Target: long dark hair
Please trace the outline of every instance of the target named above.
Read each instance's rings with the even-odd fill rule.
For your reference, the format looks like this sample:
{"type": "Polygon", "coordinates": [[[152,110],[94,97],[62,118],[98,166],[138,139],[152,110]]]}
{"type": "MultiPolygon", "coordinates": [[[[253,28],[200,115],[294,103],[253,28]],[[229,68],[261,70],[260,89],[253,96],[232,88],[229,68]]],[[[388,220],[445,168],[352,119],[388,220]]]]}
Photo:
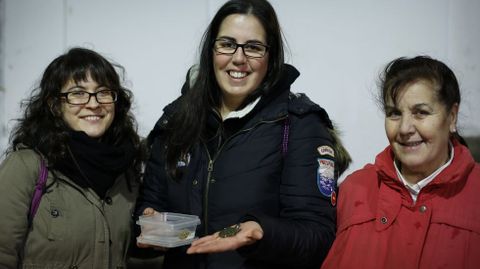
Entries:
{"type": "Polygon", "coordinates": [[[117,91],[118,96],[115,105],[115,114],[113,122],[102,138],[104,142],[113,145],[119,145],[123,143],[131,143],[136,151],[134,164],[139,176],[143,153],[141,141],[137,133],[137,124],[130,111],[133,97],[131,91],[121,85],[120,77],[117,71],[124,75],[124,68],[117,64],[111,63],[95,51],[83,48],[72,48],[66,53],[53,60],[47,67],[44,72],[39,85],[32,92],[29,98],[23,101],[21,105],[24,112],[23,117],[19,119],[10,136],[10,147],[6,153],[26,147],[39,152],[52,164],[66,157],[68,133],[70,129],[63,119],[61,109],[61,100],[58,96],[62,88],[68,81],[72,80],[76,82],[85,81],[89,74],[94,81],[117,91]]]}
{"type": "MultiPolygon", "coordinates": [[[[378,101],[383,111],[385,112],[387,101],[392,100],[396,105],[399,94],[406,85],[417,80],[422,79],[429,81],[435,86],[437,96],[440,101],[445,107],[447,111],[451,111],[452,107],[456,104],[460,105],[461,98],[459,86],[457,79],[454,73],[447,65],[440,61],[427,56],[417,56],[412,58],[400,57],[388,63],[380,77],[380,91],[378,101]]],[[[451,135],[466,147],[467,145],[464,139],[459,134],[457,130],[451,135]]]]}
{"type": "MultiPolygon", "coordinates": [[[[190,88],[178,101],[178,108],[169,123],[166,138],[166,148],[167,170],[172,177],[176,177],[176,164],[180,157],[187,153],[192,146],[200,141],[205,131],[207,113],[211,110],[219,107],[221,100],[221,91],[215,77],[213,67],[213,44],[223,20],[228,16],[234,14],[246,14],[255,16],[261,23],[267,34],[267,43],[269,47],[269,61],[267,74],[259,87],[250,96],[257,96],[261,94],[267,94],[278,81],[282,72],[284,61],[284,49],[281,31],[275,11],[269,2],[265,0],[232,0],[227,2],[218,10],[204,34],[201,43],[197,76],[190,88]]],[[[246,102],[252,99],[247,97],[246,102]]]]}

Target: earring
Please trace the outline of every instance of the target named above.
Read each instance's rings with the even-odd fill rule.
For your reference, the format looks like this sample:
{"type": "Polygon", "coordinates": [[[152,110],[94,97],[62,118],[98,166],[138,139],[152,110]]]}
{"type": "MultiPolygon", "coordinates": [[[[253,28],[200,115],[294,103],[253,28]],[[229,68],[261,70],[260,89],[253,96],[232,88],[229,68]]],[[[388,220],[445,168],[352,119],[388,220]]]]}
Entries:
{"type": "Polygon", "coordinates": [[[457,131],[456,127],[454,127],[451,131],[451,133],[456,133],[457,131]]]}

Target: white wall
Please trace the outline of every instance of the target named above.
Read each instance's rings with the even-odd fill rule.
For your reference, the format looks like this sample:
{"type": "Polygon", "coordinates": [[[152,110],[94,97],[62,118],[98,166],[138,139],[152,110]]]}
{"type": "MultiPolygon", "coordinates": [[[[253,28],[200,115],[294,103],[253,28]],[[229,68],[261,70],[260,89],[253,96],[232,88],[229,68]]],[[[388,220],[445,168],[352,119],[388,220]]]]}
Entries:
{"type": "Polygon", "coordinates": [[[0,160],[2,160],[2,154],[1,152],[7,142],[7,136],[8,136],[5,124],[4,125],[5,119],[5,107],[4,109],[5,104],[4,71],[4,27],[3,29],[5,18],[5,4],[4,0],[0,0],[0,160]]]}
{"type": "MultiPolygon", "coordinates": [[[[372,161],[375,155],[387,145],[383,127],[383,117],[374,101],[378,74],[386,63],[397,57],[428,54],[445,62],[455,71],[461,83],[464,98],[461,110],[460,127],[464,134],[480,134],[480,121],[473,118],[480,113],[480,108],[477,104],[480,99],[480,52],[477,47],[480,42],[480,0],[390,0],[339,1],[319,0],[270,0],[276,9],[290,50],[289,61],[303,73],[294,85],[294,91],[304,92],[326,109],[342,131],[344,141],[354,159],[351,171],[372,161]]],[[[5,0],[4,49],[5,55],[3,64],[5,94],[1,96],[5,113],[3,124],[9,131],[13,125],[11,119],[19,117],[19,101],[26,97],[48,63],[71,46],[86,46],[125,66],[129,83],[135,94],[135,111],[142,135],[146,135],[162,112],[162,107],[173,100],[178,94],[188,67],[194,63],[200,39],[207,24],[223,0],[143,0],[134,2],[126,0],[62,0],[5,0]]],[[[0,152],[5,148],[5,141],[2,148],[0,132],[0,152]]]]}

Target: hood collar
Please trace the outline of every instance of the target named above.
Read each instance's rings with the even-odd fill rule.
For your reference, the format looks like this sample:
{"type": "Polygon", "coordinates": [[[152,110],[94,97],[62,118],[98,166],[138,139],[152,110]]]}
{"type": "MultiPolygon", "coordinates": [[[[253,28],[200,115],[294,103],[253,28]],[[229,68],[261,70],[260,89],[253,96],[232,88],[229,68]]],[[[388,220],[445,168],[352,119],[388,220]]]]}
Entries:
{"type": "MultiPolygon", "coordinates": [[[[450,165],[437,175],[427,186],[435,186],[441,188],[447,187],[447,185],[462,183],[473,168],[475,164],[475,162],[468,148],[461,144],[456,140],[452,140],[454,153],[454,157],[450,165]]],[[[375,160],[375,166],[380,176],[380,179],[388,185],[404,188],[403,183],[398,179],[394,165],[394,154],[391,146],[387,146],[380,154],[378,154],[375,160]]]]}

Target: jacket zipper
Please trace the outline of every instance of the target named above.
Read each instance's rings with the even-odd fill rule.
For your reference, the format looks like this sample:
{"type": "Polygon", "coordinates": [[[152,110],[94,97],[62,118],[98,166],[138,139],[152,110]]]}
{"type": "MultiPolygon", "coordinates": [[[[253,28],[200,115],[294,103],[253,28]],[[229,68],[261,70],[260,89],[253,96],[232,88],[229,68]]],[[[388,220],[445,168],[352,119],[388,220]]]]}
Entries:
{"type": "Polygon", "coordinates": [[[208,219],[208,196],[210,183],[213,170],[213,165],[214,161],[210,159],[210,155],[209,157],[209,161],[207,170],[208,172],[207,179],[205,187],[204,200],[204,221],[205,227],[204,225],[205,235],[209,234],[208,233],[208,225],[207,227],[208,219]]]}
{"type": "Polygon", "coordinates": [[[208,227],[208,203],[209,187],[212,179],[213,169],[214,164],[217,158],[220,154],[226,144],[232,139],[238,135],[242,133],[247,132],[255,128],[261,124],[274,123],[285,119],[289,116],[286,115],[282,117],[274,120],[268,121],[260,121],[256,124],[250,128],[241,130],[231,136],[227,139],[225,141],[213,158],[211,158],[207,145],[203,142],[208,158],[208,163],[207,172],[208,170],[207,179],[205,185],[204,197],[203,201],[204,205],[203,212],[203,219],[205,236],[209,234],[208,227]]]}

